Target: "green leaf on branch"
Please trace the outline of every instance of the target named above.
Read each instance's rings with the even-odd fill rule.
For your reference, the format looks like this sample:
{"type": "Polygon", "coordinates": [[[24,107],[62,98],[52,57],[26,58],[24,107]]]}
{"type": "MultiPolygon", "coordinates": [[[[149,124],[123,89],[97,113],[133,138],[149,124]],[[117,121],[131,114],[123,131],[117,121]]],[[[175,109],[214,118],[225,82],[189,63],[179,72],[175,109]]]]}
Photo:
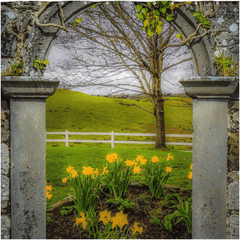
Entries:
{"type": "Polygon", "coordinates": [[[94,8],[96,8],[96,4],[95,4],[91,6],[94,8]]]}
{"type": "Polygon", "coordinates": [[[183,39],[183,34],[181,33],[177,34],[176,35],[176,36],[178,39],[182,41],[183,39]]]}
{"type": "Polygon", "coordinates": [[[157,25],[156,30],[157,34],[160,35],[161,35],[162,30],[162,26],[161,25],[157,25]]]}
{"type": "Polygon", "coordinates": [[[153,29],[149,28],[148,27],[147,32],[149,38],[153,36],[155,32],[154,31],[153,29]]]}
{"type": "Polygon", "coordinates": [[[82,18],[79,18],[75,21],[78,23],[80,23],[82,20],[82,18]]]}
{"type": "Polygon", "coordinates": [[[169,4],[168,1],[161,1],[161,2],[163,6],[167,6],[169,4]]]}
{"type": "Polygon", "coordinates": [[[142,19],[143,21],[144,19],[144,17],[142,13],[140,12],[141,13],[137,13],[138,20],[142,19]]]}
{"type": "Polygon", "coordinates": [[[151,24],[154,29],[156,25],[156,21],[154,19],[151,23],[151,24]]]}
{"type": "Polygon", "coordinates": [[[193,13],[193,15],[197,20],[201,18],[202,18],[202,13],[199,9],[199,11],[195,13],[193,13]]]}
{"type": "Polygon", "coordinates": [[[22,61],[18,64],[18,68],[23,68],[23,61],[22,61]]]}
{"type": "Polygon", "coordinates": [[[156,16],[160,16],[160,12],[156,9],[151,12],[156,16]]]}
{"type": "Polygon", "coordinates": [[[197,20],[200,24],[201,22],[205,28],[210,28],[211,26],[210,22],[207,17],[203,18],[205,17],[202,17],[202,13],[199,9],[199,11],[195,13],[193,13],[193,15],[197,20]]]}
{"type": "Polygon", "coordinates": [[[175,18],[170,14],[167,14],[166,19],[167,21],[171,21],[175,18]]]}
{"type": "Polygon", "coordinates": [[[144,8],[140,11],[145,15],[146,15],[148,11],[148,9],[146,8],[144,8]]]}
{"type": "Polygon", "coordinates": [[[167,8],[162,8],[161,11],[164,15],[165,14],[167,10],[167,8]]]}
{"type": "Polygon", "coordinates": [[[49,64],[49,62],[47,58],[43,63],[45,65],[49,64]]]}
{"type": "Polygon", "coordinates": [[[206,20],[204,20],[203,25],[205,28],[210,28],[211,26],[211,25],[210,21],[206,20]]]}
{"type": "Polygon", "coordinates": [[[158,25],[161,25],[159,26],[163,27],[163,22],[162,21],[158,21],[158,25]]]}
{"type": "Polygon", "coordinates": [[[142,5],[136,5],[136,9],[140,12],[142,8],[142,5]]]}
{"type": "Polygon", "coordinates": [[[151,7],[152,6],[150,2],[147,2],[147,5],[151,7]]]}
{"type": "Polygon", "coordinates": [[[144,27],[147,27],[149,24],[150,23],[150,19],[148,17],[144,22],[144,27]]]}

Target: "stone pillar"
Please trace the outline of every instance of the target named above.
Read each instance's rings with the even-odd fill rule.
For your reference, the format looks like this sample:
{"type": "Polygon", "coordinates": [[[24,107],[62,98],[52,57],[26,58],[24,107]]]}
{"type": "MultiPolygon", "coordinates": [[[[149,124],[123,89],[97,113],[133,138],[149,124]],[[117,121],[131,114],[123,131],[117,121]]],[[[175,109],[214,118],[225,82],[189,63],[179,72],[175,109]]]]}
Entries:
{"type": "Polygon", "coordinates": [[[237,86],[237,79],[230,77],[204,77],[180,81],[184,88],[186,94],[193,98],[193,130],[193,172],[192,187],[193,191],[192,206],[192,235],[193,239],[226,239],[226,221],[227,211],[226,207],[227,179],[227,124],[228,100],[235,90],[237,86]]]}
{"type": "Polygon", "coordinates": [[[11,136],[10,140],[11,162],[11,178],[10,182],[11,196],[11,239],[24,239],[28,238],[35,239],[46,239],[46,152],[45,106],[46,98],[55,92],[59,82],[55,80],[48,80],[40,78],[26,77],[2,77],[2,90],[5,96],[10,97],[10,124],[11,136]]]}

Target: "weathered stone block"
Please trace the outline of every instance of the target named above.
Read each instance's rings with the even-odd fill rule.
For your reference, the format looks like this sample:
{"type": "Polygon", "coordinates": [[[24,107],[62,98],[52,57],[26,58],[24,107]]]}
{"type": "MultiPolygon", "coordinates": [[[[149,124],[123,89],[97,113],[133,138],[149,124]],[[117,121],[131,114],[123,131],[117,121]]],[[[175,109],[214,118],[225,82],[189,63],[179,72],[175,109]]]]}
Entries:
{"type": "Polygon", "coordinates": [[[235,122],[239,123],[239,112],[238,111],[233,114],[233,119],[231,119],[235,122]]]}
{"type": "Polygon", "coordinates": [[[239,101],[237,101],[233,104],[232,108],[235,109],[239,109],[239,101]]]}
{"type": "Polygon", "coordinates": [[[228,188],[229,204],[229,210],[239,210],[239,182],[234,182],[230,184],[229,183],[228,188]]]}
{"type": "Polygon", "coordinates": [[[9,141],[9,134],[10,136],[9,129],[9,109],[8,105],[6,101],[2,101],[1,104],[1,140],[2,142],[6,142],[9,141]]]}
{"type": "Polygon", "coordinates": [[[7,208],[10,204],[10,202],[8,201],[1,201],[1,214],[4,215],[7,213],[7,208]]]}
{"type": "Polygon", "coordinates": [[[239,142],[239,133],[234,133],[230,135],[230,144],[237,145],[239,142]]]}
{"type": "Polygon", "coordinates": [[[239,171],[239,156],[236,154],[230,154],[228,161],[228,168],[232,171],[239,171]]]}
{"type": "Polygon", "coordinates": [[[10,220],[9,216],[3,215],[1,217],[1,238],[4,239],[10,239],[10,220]]]}
{"type": "Polygon", "coordinates": [[[9,166],[10,162],[9,155],[9,148],[7,144],[3,143],[1,145],[1,174],[4,175],[8,175],[9,171],[9,166]]]}
{"type": "Polygon", "coordinates": [[[13,58],[14,56],[14,54],[17,48],[17,38],[13,33],[9,31],[8,26],[10,23],[9,19],[14,18],[15,18],[15,15],[7,8],[5,8],[5,9],[1,11],[1,56],[2,58],[6,57],[13,58]]]}
{"type": "Polygon", "coordinates": [[[2,175],[1,178],[1,201],[9,201],[9,178],[4,175],[2,175]]]}
{"type": "Polygon", "coordinates": [[[235,171],[230,172],[228,173],[228,177],[229,177],[235,182],[239,181],[239,172],[235,171]]]}
{"type": "Polygon", "coordinates": [[[230,238],[233,239],[239,239],[239,216],[237,215],[231,215],[230,218],[230,238]]]}

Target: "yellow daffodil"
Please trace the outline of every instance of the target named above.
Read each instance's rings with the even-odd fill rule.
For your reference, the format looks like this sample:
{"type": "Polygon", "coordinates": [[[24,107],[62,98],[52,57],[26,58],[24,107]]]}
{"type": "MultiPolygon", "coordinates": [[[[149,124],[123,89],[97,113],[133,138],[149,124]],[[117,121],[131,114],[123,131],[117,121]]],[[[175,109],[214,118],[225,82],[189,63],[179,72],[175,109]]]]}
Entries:
{"type": "Polygon", "coordinates": [[[71,173],[72,174],[72,178],[74,178],[78,176],[78,172],[77,174],[76,170],[74,170],[74,168],[70,166],[66,169],[66,171],[71,173]]]}
{"type": "Polygon", "coordinates": [[[170,159],[173,159],[173,156],[171,156],[171,153],[169,153],[167,159],[168,162],[170,159]]]}
{"type": "Polygon", "coordinates": [[[70,173],[72,174],[72,178],[74,178],[78,176],[78,174],[76,170],[74,170],[70,173]]]}
{"type": "Polygon", "coordinates": [[[118,160],[118,155],[115,153],[110,153],[112,154],[108,154],[106,158],[106,159],[109,163],[114,162],[117,158],[118,160]]]}
{"type": "Polygon", "coordinates": [[[52,186],[50,185],[51,186],[46,186],[46,190],[49,191],[53,190],[52,189],[52,186]]]}
{"type": "Polygon", "coordinates": [[[129,229],[131,229],[133,233],[131,234],[133,235],[137,232],[139,232],[141,234],[143,230],[143,227],[140,227],[139,229],[138,224],[141,224],[139,222],[135,222],[132,228],[129,229]]]}
{"type": "Polygon", "coordinates": [[[106,174],[110,171],[105,169],[108,169],[106,168],[108,167],[104,167],[102,174],[106,173],[106,174]]]}
{"type": "Polygon", "coordinates": [[[67,172],[71,172],[75,169],[74,168],[70,166],[66,169],[67,172]]]}
{"type": "Polygon", "coordinates": [[[87,223],[87,221],[91,221],[91,219],[86,219],[85,214],[82,212],[80,212],[80,214],[81,218],[77,218],[76,216],[76,221],[77,227],[79,223],[83,223],[82,224],[83,229],[86,229],[87,223]]]}
{"type": "Polygon", "coordinates": [[[89,165],[88,167],[83,167],[83,169],[82,173],[85,175],[89,175],[93,174],[93,167],[92,169],[89,165]]]}
{"type": "Polygon", "coordinates": [[[102,221],[104,225],[108,224],[110,222],[111,218],[111,211],[109,212],[108,213],[107,209],[104,211],[99,213],[100,216],[99,221],[102,221]]]}
{"type": "Polygon", "coordinates": [[[123,214],[123,213],[122,209],[120,212],[116,214],[116,216],[112,218],[112,228],[114,228],[118,225],[122,230],[122,228],[126,223],[128,226],[127,214],[123,214]]]}
{"type": "MultiPolygon", "coordinates": [[[[52,190],[52,186],[50,185],[51,186],[46,186],[46,196],[49,200],[52,196],[52,194],[48,193],[52,190]]],[[[46,181],[46,183],[47,183],[47,182],[46,181]]]]}
{"type": "Polygon", "coordinates": [[[93,170],[93,175],[92,176],[94,180],[96,174],[96,177],[99,173],[98,168],[94,171],[93,170]]]}
{"type": "Polygon", "coordinates": [[[134,159],[132,162],[133,163],[131,164],[136,166],[137,165],[137,161],[136,163],[134,159]]]}
{"type": "Polygon", "coordinates": [[[151,158],[151,161],[154,163],[156,163],[160,161],[158,157],[156,156],[155,156],[151,158]]]}
{"type": "Polygon", "coordinates": [[[133,170],[134,173],[140,173],[141,169],[140,166],[135,166],[133,170]]]}
{"type": "Polygon", "coordinates": [[[170,167],[166,167],[166,172],[172,172],[172,168],[170,167]]]}
{"type": "Polygon", "coordinates": [[[49,200],[50,198],[51,200],[52,194],[49,194],[46,190],[46,196],[49,200]]]}
{"type": "Polygon", "coordinates": [[[100,174],[99,173],[98,169],[97,167],[95,171],[92,172],[96,175],[100,174]]]}
{"type": "Polygon", "coordinates": [[[69,177],[65,178],[63,178],[62,183],[66,183],[69,177]]]}
{"type": "Polygon", "coordinates": [[[191,179],[192,179],[192,172],[189,172],[188,178],[191,179]]]}
{"type": "Polygon", "coordinates": [[[141,159],[140,161],[142,165],[145,165],[147,161],[147,159],[141,159]]]}
{"type": "Polygon", "coordinates": [[[190,167],[192,170],[192,163],[190,167]]]}
{"type": "Polygon", "coordinates": [[[132,166],[132,161],[127,159],[127,161],[125,161],[126,165],[128,166],[132,166]]]}
{"type": "Polygon", "coordinates": [[[143,160],[145,158],[141,155],[139,156],[138,154],[136,160],[137,162],[143,160]]]}

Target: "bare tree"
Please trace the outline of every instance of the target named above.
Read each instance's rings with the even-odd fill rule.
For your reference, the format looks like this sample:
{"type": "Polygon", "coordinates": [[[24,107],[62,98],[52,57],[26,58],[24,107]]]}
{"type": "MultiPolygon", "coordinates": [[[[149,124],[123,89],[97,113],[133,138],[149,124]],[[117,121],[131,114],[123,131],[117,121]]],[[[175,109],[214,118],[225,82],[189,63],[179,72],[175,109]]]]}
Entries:
{"type": "Polygon", "coordinates": [[[156,148],[165,147],[164,99],[162,93],[162,84],[169,82],[174,85],[174,79],[171,79],[171,72],[175,71],[179,64],[186,62],[192,59],[191,55],[186,46],[182,46],[176,37],[176,31],[168,22],[164,21],[163,30],[161,35],[156,34],[149,38],[143,28],[143,23],[137,19],[135,6],[125,2],[111,2],[109,7],[103,3],[94,8],[89,9],[80,14],[82,20],[76,27],[71,22],[68,27],[72,30],[70,34],[63,34],[58,38],[56,43],[58,47],[66,49],[67,47],[70,58],[61,63],[61,67],[66,74],[70,74],[79,79],[79,83],[72,85],[68,82],[62,82],[62,86],[64,85],[69,88],[73,88],[83,86],[91,86],[96,85],[109,87],[114,85],[118,91],[124,91],[130,89],[135,92],[144,94],[153,105],[153,112],[136,104],[132,104],[120,103],[130,106],[136,106],[155,116],[156,120],[156,148]],[[131,75],[131,79],[137,80],[135,84],[120,81],[119,76],[120,73],[127,73],[131,75]]]}

